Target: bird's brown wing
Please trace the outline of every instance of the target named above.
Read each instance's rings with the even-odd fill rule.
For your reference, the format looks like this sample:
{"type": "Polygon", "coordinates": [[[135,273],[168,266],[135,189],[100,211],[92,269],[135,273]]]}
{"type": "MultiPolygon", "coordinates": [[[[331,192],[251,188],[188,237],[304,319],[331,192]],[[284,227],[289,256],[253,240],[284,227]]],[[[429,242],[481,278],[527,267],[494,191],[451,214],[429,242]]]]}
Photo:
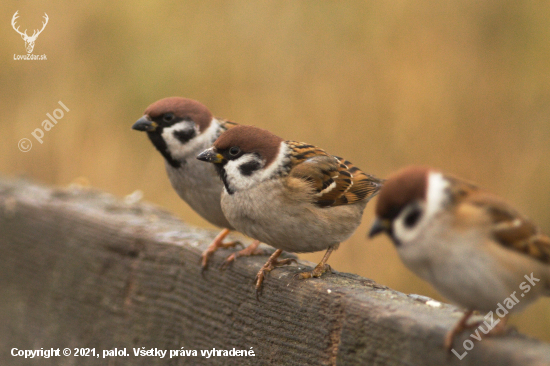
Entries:
{"type": "Polygon", "coordinates": [[[290,177],[302,179],[307,182],[315,190],[314,203],[322,207],[350,204],[371,198],[377,194],[382,185],[383,181],[373,176],[366,174],[349,162],[341,158],[330,155],[320,148],[308,144],[291,141],[287,141],[288,146],[293,150],[291,157],[293,167],[289,173],[290,177]]]}
{"type": "Polygon", "coordinates": [[[223,132],[224,132],[229,129],[238,125],[237,123],[227,120],[222,119],[218,119],[220,123],[221,128],[222,126],[223,132]]]}
{"type": "Polygon", "coordinates": [[[462,182],[462,184],[458,183],[451,184],[457,192],[464,192],[468,191],[469,195],[464,195],[464,201],[469,204],[473,205],[482,209],[488,214],[492,224],[491,232],[496,242],[507,248],[527,255],[544,263],[550,264],[550,238],[541,233],[540,229],[530,220],[522,215],[502,199],[488,192],[478,189],[474,186],[467,183],[462,182]]]}

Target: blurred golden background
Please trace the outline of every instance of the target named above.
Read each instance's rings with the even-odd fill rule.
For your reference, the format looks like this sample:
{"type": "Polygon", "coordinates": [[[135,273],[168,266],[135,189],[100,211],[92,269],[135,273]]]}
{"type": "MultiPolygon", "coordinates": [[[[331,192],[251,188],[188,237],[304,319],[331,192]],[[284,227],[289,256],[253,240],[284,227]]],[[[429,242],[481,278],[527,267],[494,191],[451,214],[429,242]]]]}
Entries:
{"type": "MultiPolygon", "coordinates": [[[[471,180],[504,197],[550,234],[550,3],[527,1],[442,2],[434,0],[417,2],[373,1],[322,2],[316,1],[146,1],[124,2],[106,1],[48,2],[6,0],[2,5],[0,89],[1,123],[0,174],[25,177],[48,184],[65,185],[83,176],[94,186],[121,196],[143,189],[145,200],[161,205],[194,225],[210,226],[176,196],[166,176],[162,160],[145,135],[129,129],[150,103],[167,96],[185,96],[201,101],[217,116],[265,128],[283,137],[319,145],[334,154],[344,156],[365,171],[382,177],[407,164],[427,164],[471,180]],[[13,56],[26,54],[22,39],[12,28],[9,21],[18,9],[20,30],[40,28],[44,11],[49,17],[49,24],[37,39],[33,54],[47,54],[47,61],[16,61],[13,56]],[[59,100],[71,110],[38,143],[30,134],[58,107],[59,100]],[[26,154],[18,149],[18,140],[29,137],[34,146],[26,154]]],[[[441,299],[433,289],[404,268],[388,238],[364,239],[373,216],[374,203],[370,203],[358,232],[333,254],[329,262],[337,271],[356,273],[407,293],[417,293],[441,299]]],[[[550,299],[543,299],[511,319],[519,330],[540,339],[550,340],[550,299]]],[[[312,261],[320,260],[322,252],[299,256],[312,261]]]]}

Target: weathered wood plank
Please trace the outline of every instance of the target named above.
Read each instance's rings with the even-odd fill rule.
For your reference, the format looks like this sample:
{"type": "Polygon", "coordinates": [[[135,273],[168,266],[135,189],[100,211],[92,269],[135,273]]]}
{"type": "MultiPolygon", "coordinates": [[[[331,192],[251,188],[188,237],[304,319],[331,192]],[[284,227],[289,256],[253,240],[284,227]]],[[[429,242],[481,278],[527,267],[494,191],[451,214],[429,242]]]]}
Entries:
{"type": "MultiPolygon", "coordinates": [[[[255,274],[266,258],[241,258],[228,270],[222,272],[213,267],[201,276],[199,254],[216,233],[188,226],[166,213],[148,204],[128,204],[105,193],[80,188],[50,189],[19,180],[15,181],[3,178],[0,182],[0,365],[197,365],[208,364],[231,365],[472,365],[550,365],[550,345],[518,335],[474,341],[474,349],[461,360],[442,351],[443,336],[461,314],[453,307],[446,305],[436,308],[358,276],[338,273],[311,280],[294,280],[293,275],[311,264],[307,262],[275,270],[268,276],[260,301],[256,300],[253,283],[255,274]],[[33,360],[11,356],[13,347],[20,349],[95,348],[97,352],[125,348],[130,356],[103,358],[64,356],[33,360]],[[132,348],[170,350],[198,350],[198,357],[134,357],[132,348]],[[253,350],[256,357],[201,357],[200,350],[225,349],[253,350]]],[[[215,256],[215,264],[219,264],[228,251],[215,256]]]]}

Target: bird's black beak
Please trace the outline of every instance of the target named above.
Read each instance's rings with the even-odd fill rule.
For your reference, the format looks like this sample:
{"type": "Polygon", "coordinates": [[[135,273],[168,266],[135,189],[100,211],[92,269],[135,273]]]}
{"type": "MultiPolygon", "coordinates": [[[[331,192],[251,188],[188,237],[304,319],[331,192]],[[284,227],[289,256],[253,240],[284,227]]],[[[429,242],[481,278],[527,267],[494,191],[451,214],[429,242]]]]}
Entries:
{"type": "Polygon", "coordinates": [[[197,158],[199,160],[216,164],[220,164],[224,161],[224,157],[220,154],[216,152],[214,147],[212,147],[206,150],[205,150],[198,155],[197,158]]]}
{"type": "Polygon", "coordinates": [[[378,218],[373,222],[373,223],[369,232],[368,236],[371,238],[383,232],[385,232],[389,234],[391,231],[391,221],[386,219],[387,220],[382,220],[378,218]]]}
{"type": "Polygon", "coordinates": [[[140,131],[152,132],[156,130],[158,126],[159,125],[155,122],[151,121],[147,115],[143,115],[137,122],[136,121],[132,127],[132,129],[140,131]]]}

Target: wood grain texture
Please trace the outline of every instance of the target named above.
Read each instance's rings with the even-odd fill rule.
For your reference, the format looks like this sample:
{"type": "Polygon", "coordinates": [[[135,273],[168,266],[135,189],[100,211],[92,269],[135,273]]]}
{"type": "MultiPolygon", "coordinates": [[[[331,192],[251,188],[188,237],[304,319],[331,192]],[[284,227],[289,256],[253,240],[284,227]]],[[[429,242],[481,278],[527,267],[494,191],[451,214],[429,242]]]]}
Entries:
{"type": "MultiPolygon", "coordinates": [[[[240,258],[226,272],[215,269],[229,252],[221,251],[214,256],[214,263],[203,276],[200,271],[200,254],[215,236],[214,232],[188,226],[167,213],[148,204],[128,203],[102,192],[78,187],[48,189],[25,181],[0,178],[0,365],[369,365],[550,365],[550,345],[518,335],[474,341],[474,349],[461,361],[444,353],[442,347],[444,334],[462,314],[446,304],[438,308],[355,275],[337,273],[310,280],[295,280],[292,276],[312,264],[305,262],[274,270],[266,279],[263,293],[257,302],[254,291],[254,276],[267,257],[240,258]],[[65,356],[33,360],[10,356],[13,347],[20,349],[78,348],[95,347],[97,351],[126,348],[129,357],[100,358],[65,356]],[[198,350],[198,357],[134,357],[132,349],[141,347],[165,350],[198,350]],[[230,349],[250,350],[252,346],[256,357],[201,357],[200,350],[230,349]]],[[[463,334],[456,343],[458,353],[464,352],[461,344],[467,335],[463,334]]]]}

